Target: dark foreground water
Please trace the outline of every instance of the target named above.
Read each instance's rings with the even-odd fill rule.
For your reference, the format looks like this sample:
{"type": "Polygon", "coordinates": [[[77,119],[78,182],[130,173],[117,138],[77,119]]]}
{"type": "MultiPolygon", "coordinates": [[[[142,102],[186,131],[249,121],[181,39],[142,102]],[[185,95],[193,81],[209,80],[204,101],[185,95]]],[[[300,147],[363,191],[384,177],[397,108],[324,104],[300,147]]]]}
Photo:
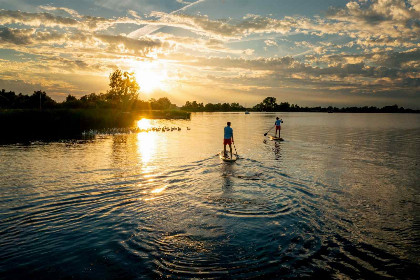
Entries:
{"type": "Polygon", "coordinates": [[[406,114],[349,114],[285,113],[280,115],[284,120],[282,136],[286,141],[277,143],[262,136],[274,122],[275,114],[193,114],[191,121],[143,121],[142,125],[182,127],[181,131],[110,135],[98,135],[94,140],[0,146],[0,279],[65,279],[70,278],[97,279],[214,278],[246,279],[266,277],[270,279],[311,277],[316,278],[418,278],[420,269],[420,115],[406,114]],[[242,157],[234,164],[223,163],[216,154],[221,150],[223,126],[227,120],[232,121],[238,153],[242,157]]]}

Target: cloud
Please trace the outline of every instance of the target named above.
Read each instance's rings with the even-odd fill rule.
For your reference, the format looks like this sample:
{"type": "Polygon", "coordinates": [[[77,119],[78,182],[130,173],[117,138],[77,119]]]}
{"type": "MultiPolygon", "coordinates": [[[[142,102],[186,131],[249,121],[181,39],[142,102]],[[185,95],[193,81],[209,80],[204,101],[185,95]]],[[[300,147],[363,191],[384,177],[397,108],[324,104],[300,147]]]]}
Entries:
{"type": "Polygon", "coordinates": [[[35,30],[25,30],[15,29],[5,28],[1,28],[0,31],[0,35],[1,41],[18,45],[28,44],[32,41],[31,40],[30,38],[34,31],[35,30]]]}
{"type": "Polygon", "coordinates": [[[272,40],[265,40],[264,43],[268,46],[278,46],[277,42],[276,42],[272,40]]]}
{"type": "Polygon", "coordinates": [[[162,12],[152,12],[150,16],[158,19],[156,20],[150,20],[143,23],[153,25],[178,27],[192,31],[202,35],[213,37],[233,39],[238,39],[253,33],[287,33],[291,28],[297,24],[295,20],[291,18],[285,18],[284,20],[280,20],[251,14],[244,17],[241,21],[233,22],[226,20],[211,20],[208,16],[200,15],[196,16],[184,14],[170,14],[162,12]]]}
{"type": "Polygon", "coordinates": [[[249,56],[254,54],[253,53],[256,51],[252,49],[247,49],[242,52],[247,55],[249,56]]]}
{"type": "Polygon", "coordinates": [[[46,6],[42,6],[43,9],[47,9],[51,11],[65,11],[75,18],[58,16],[53,14],[44,12],[45,13],[32,13],[20,11],[16,11],[0,10],[0,25],[7,25],[13,24],[18,25],[23,25],[33,27],[48,27],[69,28],[73,28],[86,31],[87,30],[96,31],[105,30],[112,26],[119,24],[136,24],[140,25],[146,23],[137,18],[132,18],[124,17],[113,19],[109,19],[101,17],[85,16],[80,16],[76,11],[69,9],[46,6]]]}
{"type": "Polygon", "coordinates": [[[65,14],[69,15],[76,18],[81,18],[81,15],[75,10],[69,8],[63,7],[45,6],[40,6],[39,8],[44,10],[49,11],[61,12],[65,14]]]}
{"type": "Polygon", "coordinates": [[[40,25],[51,27],[68,27],[75,26],[79,23],[77,20],[65,17],[55,16],[49,13],[31,13],[19,11],[0,10],[0,25],[13,24],[24,24],[30,26],[42,26],[40,25]]]}
{"type": "Polygon", "coordinates": [[[197,37],[177,36],[171,34],[159,32],[149,36],[150,37],[165,43],[166,50],[170,50],[174,52],[179,52],[183,51],[188,52],[213,53],[243,54],[252,55],[254,52],[254,50],[248,49],[233,49],[226,47],[223,41],[214,38],[210,38],[206,39],[197,37]]]}
{"type": "Polygon", "coordinates": [[[181,4],[188,5],[189,5],[193,2],[190,2],[182,0],[177,0],[175,1],[181,4]]]}
{"type": "MultiPolygon", "coordinates": [[[[65,53],[67,48],[70,53],[83,48],[86,53],[87,49],[101,51],[107,50],[110,53],[115,53],[119,55],[128,55],[145,56],[152,52],[164,47],[170,47],[158,40],[154,40],[146,38],[136,40],[134,39],[119,35],[108,35],[93,33],[85,33],[77,32],[65,34],[53,31],[41,31],[34,29],[15,29],[6,27],[0,29],[0,45],[14,49],[10,44],[26,47],[32,45],[42,45],[46,48],[49,48],[49,53],[65,53]],[[56,46],[53,44],[60,44],[60,46],[56,46]]],[[[24,49],[19,48],[16,50],[25,51],[24,49]]],[[[31,51],[35,53],[36,51],[31,51]]]]}
{"type": "Polygon", "coordinates": [[[141,17],[140,14],[139,16],[137,12],[132,10],[128,10],[128,13],[133,17],[137,19],[141,19],[141,17]]]}
{"type": "Polygon", "coordinates": [[[0,89],[4,89],[9,90],[7,89],[12,89],[18,93],[22,93],[29,94],[35,91],[43,89],[44,87],[42,84],[38,83],[29,83],[23,80],[14,80],[4,79],[0,78],[0,89]]]}
{"type": "Polygon", "coordinates": [[[126,53],[130,53],[143,56],[158,48],[161,48],[164,44],[157,40],[153,40],[145,38],[140,40],[129,38],[124,36],[116,35],[111,35],[95,34],[94,37],[98,39],[103,43],[107,44],[109,50],[117,52],[121,54],[126,53]]]}
{"type": "MultiPolygon", "coordinates": [[[[156,30],[160,27],[167,26],[180,28],[191,31],[199,35],[226,41],[231,40],[240,40],[246,37],[261,34],[298,34],[323,36],[328,35],[335,35],[352,39],[354,43],[366,49],[374,47],[404,47],[408,48],[418,46],[420,27],[419,19],[420,15],[418,0],[407,1],[401,0],[374,0],[370,2],[360,3],[351,1],[343,8],[332,8],[327,12],[326,17],[316,17],[312,18],[300,17],[286,17],[279,19],[257,15],[249,14],[240,19],[212,19],[205,15],[195,15],[183,14],[178,11],[174,13],[154,12],[150,13],[149,18],[142,22],[148,25],[142,29],[144,33],[133,32],[129,36],[137,37],[156,30]]],[[[317,45],[312,51],[321,54],[326,49],[317,45]]],[[[265,41],[267,46],[275,46],[276,42],[270,39],[265,41]]]]}
{"type": "MultiPolygon", "coordinates": [[[[381,65],[373,66],[367,65],[363,62],[357,63],[334,63],[334,65],[321,67],[315,66],[298,61],[291,57],[263,59],[228,58],[206,57],[186,59],[183,63],[203,69],[211,73],[215,70],[219,71],[219,75],[209,74],[206,78],[216,83],[239,88],[253,87],[302,89],[311,90],[324,90],[333,91],[338,93],[345,92],[356,94],[380,92],[394,92],[399,90],[400,94],[416,92],[420,78],[415,69],[408,70],[390,68],[381,65]]],[[[386,60],[389,65],[390,58],[397,58],[404,57],[403,61],[415,61],[418,53],[414,51],[407,53],[394,53],[384,56],[383,64],[386,60]]],[[[371,55],[372,60],[375,55],[371,55]]]]}
{"type": "Polygon", "coordinates": [[[354,1],[348,2],[345,8],[331,8],[327,14],[327,19],[336,21],[337,25],[335,28],[330,24],[326,25],[327,29],[335,32],[339,32],[338,28],[343,32],[349,33],[359,38],[368,38],[372,36],[376,37],[387,36],[393,38],[403,37],[407,40],[418,40],[418,35],[420,31],[420,26],[418,21],[420,14],[418,0],[409,1],[399,0],[374,0],[363,5],[354,1]]]}
{"type": "Polygon", "coordinates": [[[19,45],[28,45],[36,43],[57,43],[63,40],[65,36],[61,33],[50,31],[36,31],[36,29],[14,29],[5,27],[0,29],[0,38],[1,40],[0,45],[5,43],[9,43],[19,45]]]}
{"type": "Polygon", "coordinates": [[[381,22],[387,21],[400,22],[406,22],[412,20],[418,19],[420,11],[418,8],[418,0],[410,1],[412,3],[401,0],[373,0],[371,4],[368,4],[363,7],[358,3],[354,1],[347,3],[345,8],[342,9],[332,8],[329,15],[332,18],[340,18],[340,20],[352,21],[354,22],[361,21],[375,25],[381,22]]]}
{"type": "Polygon", "coordinates": [[[413,71],[419,69],[420,63],[420,49],[418,48],[413,49],[401,52],[387,52],[380,56],[376,57],[377,64],[385,67],[397,69],[411,68],[413,71]]]}

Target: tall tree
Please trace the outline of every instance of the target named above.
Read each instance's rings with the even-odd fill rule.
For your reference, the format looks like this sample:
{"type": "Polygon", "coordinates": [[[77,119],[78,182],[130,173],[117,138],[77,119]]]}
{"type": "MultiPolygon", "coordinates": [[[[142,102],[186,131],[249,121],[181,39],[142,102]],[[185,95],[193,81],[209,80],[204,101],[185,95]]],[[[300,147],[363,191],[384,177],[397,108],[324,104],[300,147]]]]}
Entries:
{"type": "Polygon", "coordinates": [[[263,105],[266,110],[267,111],[271,111],[275,110],[277,106],[276,99],[275,97],[267,97],[262,101],[263,105]]]}
{"type": "Polygon", "coordinates": [[[162,97],[157,100],[157,102],[161,108],[162,109],[168,109],[170,108],[172,104],[168,98],[166,97],[162,97]]]}
{"type": "Polygon", "coordinates": [[[110,81],[109,86],[110,88],[107,93],[108,97],[111,101],[117,105],[121,106],[126,110],[130,104],[134,101],[138,99],[138,95],[140,88],[134,76],[134,73],[124,72],[118,69],[111,73],[109,77],[110,81]]]}
{"type": "Polygon", "coordinates": [[[275,111],[277,106],[278,106],[276,102],[276,98],[274,97],[266,97],[263,101],[255,106],[254,107],[255,110],[262,111],[275,111]]]}

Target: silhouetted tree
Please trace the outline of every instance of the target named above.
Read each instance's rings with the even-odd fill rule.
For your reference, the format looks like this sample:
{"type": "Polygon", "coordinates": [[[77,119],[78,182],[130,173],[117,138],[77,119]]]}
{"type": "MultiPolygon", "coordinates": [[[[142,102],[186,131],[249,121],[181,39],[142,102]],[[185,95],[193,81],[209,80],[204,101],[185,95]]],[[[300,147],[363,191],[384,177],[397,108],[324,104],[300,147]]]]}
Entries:
{"type": "Polygon", "coordinates": [[[191,102],[187,101],[184,106],[180,107],[184,110],[189,111],[196,111],[194,112],[203,111],[213,112],[216,111],[222,111],[226,112],[231,111],[245,111],[245,108],[238,103],[230,103],[232,104],[226,103],[218,103],[216,104],[208,103],[205,105],[202,103],[198,103],[195,101],[191,102]]]}
{"type": "Polygon", "coordinates": [[[69,94],[66,98],[65,102],[72,102],[77,101],[77,98],[74,96],[69,94]]]}
{"type": "Polygon", "coordinates": [[[109,80],[110,80],[109,84],[110,90],[108,90],[107,95],[108,99],[110,99],[114,105],[121,106],[126,110],[134,100],[137,100],[140,87],[139,86],[134,76],[134,73],[122,72],[119,68],[109,75],[109,80]]]}
{"type": "Polygon", "coordinates": [[[263,100],[262,104],[267,111],[271,111],[275,109],[277,105],[276,102],[276,98],[274,97],[267,97],[263,100]]]}
{"type": "Polygon", "coordinates": [[[254,109],[258,111],[275,111],[277,107],[276,98],[274,97],[266,97],[262,102],[254,106],[254,109]]]}
{"type": "Polygon", "coordinates": [[[277,106],[278,110],[279,111],[290,111],[290,104],[287,102],[282,102],[277,106]]]}
{"type": "Polygon", "coordinates": [[[11,91],[7,92],[3,89],[2,90],[0,93],[0,108],[13,108],[14,105],[16,100],[16,95],[15,93],[11,91]]]}
{"type": "Polygon", "coordinates": [[[158,108],[156,109],[169,109],[172,105],[172,104],[168,98],[166,97],[162,97],[164,98],[160,98],[154,103],[156,104],[158,108]]]}
{"type": "Polygon", "coordinates": [[[83,104],[81,100],[79,100],[74,96],[69,94],[66,98],[66,99],[62,104],[63,107],[70,108],[78,108],[82,107],[83,104]]]}

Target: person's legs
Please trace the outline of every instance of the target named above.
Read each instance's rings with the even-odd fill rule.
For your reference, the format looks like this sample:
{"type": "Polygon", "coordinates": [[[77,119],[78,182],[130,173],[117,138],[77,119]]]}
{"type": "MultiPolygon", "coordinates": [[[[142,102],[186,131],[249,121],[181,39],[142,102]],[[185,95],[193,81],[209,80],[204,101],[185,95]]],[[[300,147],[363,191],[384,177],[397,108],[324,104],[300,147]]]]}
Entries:
{"type": "Polygon", "coordinates": [[[230,150],[230,154],[232,160],[233,153],[232,152],[232,146],[233,145],[229,144],[230,150]]]}
{"type": "Polygon", "coordinates": [[[224,144],[224,157],[226,157],[226,144],[224,144]]]}

